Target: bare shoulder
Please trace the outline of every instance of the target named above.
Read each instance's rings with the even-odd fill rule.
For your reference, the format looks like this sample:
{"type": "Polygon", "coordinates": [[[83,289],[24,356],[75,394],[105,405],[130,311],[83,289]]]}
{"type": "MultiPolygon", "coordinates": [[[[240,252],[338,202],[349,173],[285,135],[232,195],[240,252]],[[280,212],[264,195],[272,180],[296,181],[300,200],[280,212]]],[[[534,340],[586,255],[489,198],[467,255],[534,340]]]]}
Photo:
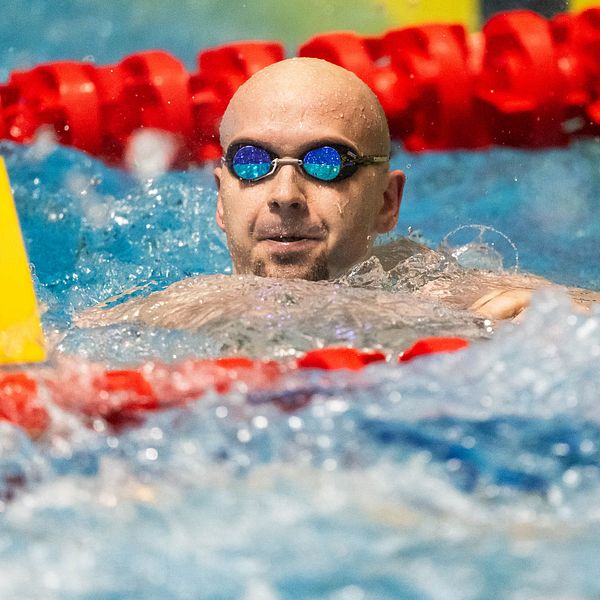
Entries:
{"type": "Polygon", "coordinates": [[[119,303],[119,297],[110,299],[83,312],[73,320],[78,327],[94,327],[126,322],[138,322],[164,328],[195,327],[212,318],[218,318],[227,305],[230,310],[238,291],[237,286],[231,285],[231,277],[222,275],[190,277],[174,283],[165,289],[150,294],[144,297],[138,297],[119,303]]]}
{"type": "Polygon", "coordinates": [[[424,245],[405,237],[400,237],[387,243],[374,246],[372,253],[380,262],[383,268],[387,271],[391,270],[399,264],[415,255],[422,254],[432,255],[437,253],[424,245]]]}

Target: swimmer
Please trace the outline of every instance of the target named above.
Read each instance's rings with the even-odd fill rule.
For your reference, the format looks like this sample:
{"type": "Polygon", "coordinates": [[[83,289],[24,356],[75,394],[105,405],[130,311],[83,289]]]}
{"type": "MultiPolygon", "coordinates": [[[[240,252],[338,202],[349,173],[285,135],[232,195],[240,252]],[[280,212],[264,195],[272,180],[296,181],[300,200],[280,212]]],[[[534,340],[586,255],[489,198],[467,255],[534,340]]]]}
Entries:
{"type": "MultiPolygon", "coordinates": [[[[265,68],[241,86],[232,99],[223,117],[220,131],[225,160],[214,170],[218,188],[217,223],[226,234],[235,273],[289,278],[328,279],[340,276],[352,266],[373,254],[376,235],[391,231],[397,223],[405,179],[401,170],[389,171],[390,137],[385,113],[373,92],[355,74],[319,59],[295,58],[265,68]],[[359,166],[338,171],[335,165],[353,155],[361,157],[359,166]],[[322,159],[332,171],[319,172],[325,167],[310,164],[322,159]],[[258,173],[243,171],[255,167],[260,164],[258,173]],[[337,150],[326,157],[325,147],[337,150]]],[[[489,277],[484,295],[474,300],[471,308],[487,318],[502,319],[515,317],[529,304],[532,289],[543,284],[541,278],[506,276],[505,281],[492,283],[489,277]]],[[[405,240],[402,246],[407,255],[424,249],[405,240]]],[[[385,249],[378,249],[375,253],[385,254],[385,249]]]]}
{"type": "MultiPolygon", "coordinates": [[[[377,236],[393,230],[397,223],[405,180],[403,171],[389,169],[390,137],[385,114],[374,93],[353,73],[323,60],[307,58],[293,58],[276,63],[258,72],[237,90],[224,113],[220,128],[220,137],[224,155],[214,174],[218,190],[216,222],[226,235],[235,274],[316,281],[340,277],[356,264],[374,255],[390,267],[416,253],[437,253],[407,239],[401,239],[389,247],[373,247],[377,236]]],[[[461,308],[472,307],[479,315],[494,319],[512,318],[528,305],[532,290],[549,282],[532,276],[482,274],[478,277],[470,273],[470,293],[458,294],[438,283],[428,284],[423,291],[461,308]]],[[[170,313],[168,323],[173,327],[173,315],[169,308],[169,293],[165,289],[153,310],[153,324],[160,325],[164,320],[157,313],[170,313]]],[[[148,301],[135,299],[117,308],[122,320],[143,316],[136,307],[148,301]]]]}

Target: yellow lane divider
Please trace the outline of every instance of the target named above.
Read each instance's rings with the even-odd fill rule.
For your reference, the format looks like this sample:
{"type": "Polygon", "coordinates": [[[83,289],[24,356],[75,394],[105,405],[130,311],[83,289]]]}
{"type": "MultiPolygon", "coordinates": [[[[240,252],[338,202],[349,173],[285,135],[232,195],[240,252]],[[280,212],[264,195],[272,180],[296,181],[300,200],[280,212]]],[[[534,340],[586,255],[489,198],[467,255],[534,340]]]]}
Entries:
{"type": "Polygon", "coordinates": [[[33,284],[30,274],[28,261],[21,233],[4,160],[0,156],[0,364],[38,362],[46,359],[46,352],[33,284]]]}

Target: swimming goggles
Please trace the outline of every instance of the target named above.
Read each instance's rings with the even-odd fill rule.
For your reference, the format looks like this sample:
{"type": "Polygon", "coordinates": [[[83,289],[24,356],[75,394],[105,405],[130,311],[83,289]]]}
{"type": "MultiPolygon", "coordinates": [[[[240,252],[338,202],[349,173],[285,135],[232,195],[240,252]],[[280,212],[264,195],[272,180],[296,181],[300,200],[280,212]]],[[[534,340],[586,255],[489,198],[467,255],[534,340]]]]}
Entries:
{"type": "Polygon", "coordinates": [[[271,175],[282,165],[294,165],[300,167],[305,174],[319,181],[336,182],[351,176],[362,166],[389,161],[390,156],[361,156],[347,146],[336,144],[326,144],[317,146],[305,152],[300,158],[280,157],[268,150],[258,145],[249,143],[239,143],[230,146],[222,160],[233,175],[244,181],[253,182],[258,181],[271,175]]]}

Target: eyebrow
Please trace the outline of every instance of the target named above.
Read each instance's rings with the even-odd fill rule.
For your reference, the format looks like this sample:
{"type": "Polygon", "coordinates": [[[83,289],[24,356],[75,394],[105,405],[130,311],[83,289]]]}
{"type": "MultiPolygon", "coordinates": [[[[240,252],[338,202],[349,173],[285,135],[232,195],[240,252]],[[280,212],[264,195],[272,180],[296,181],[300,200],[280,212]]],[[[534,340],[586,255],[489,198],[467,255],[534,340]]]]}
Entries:
{"type": "MultiPolygon", "coordinates": [[[[361,155],[356,146],[345,139],[339,139],[328,137],[323,138],[317,138],[301,146],[298,153],[300,156],[304,154],[308,151],[315,148],[328,145],[333,146],[343,146],[348,148],[357,154],[361,155]]],[[[271,143],[260,140],[249,138],[241,138],[237,140],[235,138],[228,146],[226,152],[231,146],[250,145],[259,146],[271,152],[281,158],[281,155],[271,143]]]]}

